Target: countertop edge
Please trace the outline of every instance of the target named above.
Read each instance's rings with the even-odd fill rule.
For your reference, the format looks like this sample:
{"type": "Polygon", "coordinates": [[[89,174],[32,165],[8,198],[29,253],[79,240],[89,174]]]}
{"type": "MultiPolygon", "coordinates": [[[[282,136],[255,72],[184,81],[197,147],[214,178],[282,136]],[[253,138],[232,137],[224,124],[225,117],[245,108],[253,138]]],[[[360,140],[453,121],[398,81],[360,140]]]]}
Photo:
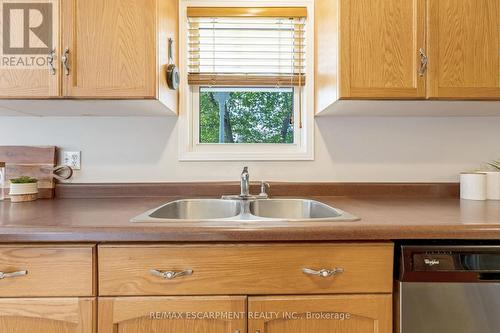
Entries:
{"type": "Polygon", "coordinates": [[[411,225],[413,226],[399,226],[396,231],[393,226],[364,227],[362,230],[349,228],[338,228],[332,227],[333,230],[324,230],[318,229],[307,231],[301,229],[273,230],[238,230],[232,229],[224,230],[219,228],[212,231],[171,230],[165,231],[144,231],[122,230],[118,228],[67,228],[67,230],[56,229],[52,230],[46,227],[42,229],[32,228],[6,227],[0,228],[0,243],[33,242],[88,242],[92,243],[143,242],[153,243],[158,242],[307,242],[330,241],[371,241],[439,239],[500,240],[500,226],[479,225],[455,227],[451,232],[448,226],[442,226],[429,228],[421,226],[411,225]]]}

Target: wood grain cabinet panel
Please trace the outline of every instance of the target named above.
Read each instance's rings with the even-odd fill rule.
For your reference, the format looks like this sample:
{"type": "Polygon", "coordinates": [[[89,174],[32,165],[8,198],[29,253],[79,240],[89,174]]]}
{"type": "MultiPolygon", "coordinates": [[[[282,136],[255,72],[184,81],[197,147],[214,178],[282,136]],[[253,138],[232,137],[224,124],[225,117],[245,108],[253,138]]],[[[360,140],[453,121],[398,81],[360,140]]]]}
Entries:
{"type": "Polygon", "coordinates": [[[246,333],[246,297],[238,296],[231,297],[227,296],[212,297],[140,297],[118,298],[99,298],[99,310],[98,333],[191,333],[195,332],[204,333],[246,333]]]}
{"type": "Polygon", "coordinates": [[[338,332],[347,333],[392,333],[392,295],[339,295],[337,296],[290,296],[268,297],[250,297],[248,303],[249,319],[249,332],[272,333],[301,333],[305,332],[324,333],[338,332]],[[264,317],[259,314],[276,314],[264,317]]]}
{"type": "Polygon", "coordinates": [[[10,246],[0,246],[0,272],[7,273],[26,271],[26,275],[7,277],[0,279],[0,297],[60,296],[94,296],[94,270],[93,265],[94,247],[90,245],[60,246],[54,245],[14,245],[10,246]]]}
{"type": "Polygon", "coordinates": [[[69,48],[69,75],[64,75],[64,95],[74,97],[119,98],[155,98],[156,68],[156,0],[74,0],[65,2],[63,9],[63,49],[69,48]]]}
{"type": "Polygon", "coordinates": [[[340,0],[340,98],[353,99],[412,99],[425,98],[425,77],[418,74],[421,63],[419,48],[425,48],[424,40],[425,36],[425,0],[340,0]]]}
{"type": "Polygon", "coordinates": [[[429,94],[431,98],[454,99],[500,99],[500,0],[429,0],[428,13],[429,18],[428,29],[429,59],[429,94]]]}
{"type": "Polygon", "coordinates": [[[389,243],[350,243],[326,244],[316,243],[288,244],[279,244],[167,245],[103,245],[99,246],[99,294],[105,296],[156,295],[271,294],[306,294],[392,292],[392,271],[393,245],[389,243]],[[304,267],[315,270],[341,268],[344,272],[328,277],[310,275],[303,272],[304,267]],[[176,272],[191,270],[192,274],[169,279],[150,274],[152,269],[165,272],[169,271],[176,272]]]}
{"type": "MultiPolygon", "coordinates": [[[[169,62],[167,47],[169,37],[174,39],[174,61],[178,61],[177,43],[178,31],[178,0],[45,0],[34,0],[28,5],[24,2],[0,0],[0,18],[4,13],[4,5],[27,6],[50,5],[52,17],[46,20],[52,19],[53,71],[49,68],[49,50],[43,54],[3,54],[4,40],[0,37],[0,99],[74,99],[119,100],[126,99],[147,100],[137,105],[143,108],[162,108],[176,113],[178,104],[178,91],[169,89],[166,80],[166,73],[169,62]],[[18,64],[20,59],[32,59],[34,55],[42,65],[35,66],[10,66],[10,62],[18,64]]],[[[18,109],[20,105],[15,102],[5,102],[5,108],[37,114],[39,109],[30,107],[18,109]]],[[[25,38],[22,27],[22,21],[11,30],[10,35],[19,37],[16,45],[25,38]]],[[[55,102],[49,108],[60,109],[59,103],[55,102]]]]}
{"type": "Polygon", "coordinates": [[[90,298],[0,298],[0,332],[11,333],[94,333],[94,326],[95,300],[90,298]]]}
{"type": "MultiPolygon", "coordinates": [[[[24,15],[23,9],[19,9],[19,5],[24,3],[4,0],[0,0],[0,12],[1,24],[8,23],[3,21],[4,14],[10,18],[10,41],[4,40],[3,36],[0,36],[0,98],[48,98],[58,96],[60,92],[59,63],[57,56],[60,49],[59,44],[59,18],[60,0],[30,1],[34,6],[45,14],[52,17],[47,16],[42,19],[52,22],[51,30],[52,48],[54,52],[54,73],[49,69],[48,60],[51,51],[48,45],[44,45],[45,41],[38,40],[32,32],[28,39],[23,28],[24,22],[19,15],[24,15]],[[42,48],[47,46],[47,51],[34,51],[23,54],[14,50],[5,52],[4,47],[8,41],[7,47],[20,50],[30,45],[42,48]],[[36,5],[51,6],[46,12],[36,5]],[[14,7],[8,10],[9,5],[14,7]],[[17,15],[13,14],[17,9],[17,15]]],[[[34,19],[39,17],[34,15],[34,19]]]]}

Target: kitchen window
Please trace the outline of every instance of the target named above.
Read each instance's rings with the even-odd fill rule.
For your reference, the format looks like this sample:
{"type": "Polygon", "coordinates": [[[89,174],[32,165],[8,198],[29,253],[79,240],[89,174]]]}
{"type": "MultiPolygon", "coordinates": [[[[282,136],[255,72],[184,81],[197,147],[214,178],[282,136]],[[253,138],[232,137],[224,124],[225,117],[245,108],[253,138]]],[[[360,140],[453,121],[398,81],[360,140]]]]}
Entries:
{"type": "Polygon", "coordinates": [[[248,2],[231,2],[231,7],[210,1],[210,7],[205,6],[209,2],[199,1],[183,1],[181,5],[180,53],[181,57],[181,88],[180,95],[183,100],[180,117],[180,160],[302,160],[313,159],[313,73],[312,3],[301,1],[273,2],[273,7],[266,7],[264,3],[252,2],[252,7],[248,7],[248,2]]]}

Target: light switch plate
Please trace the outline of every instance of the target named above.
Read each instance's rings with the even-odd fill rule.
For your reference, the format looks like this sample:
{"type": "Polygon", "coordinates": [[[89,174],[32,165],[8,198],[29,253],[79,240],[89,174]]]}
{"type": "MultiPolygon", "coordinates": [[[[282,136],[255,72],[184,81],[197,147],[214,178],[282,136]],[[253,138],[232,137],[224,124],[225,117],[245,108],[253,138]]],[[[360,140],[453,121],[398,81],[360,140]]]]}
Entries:
{"type": "Polygon", "coordinates": [[[67,166],[69,166],[74,170],[80,170],[81,168],[81,152],[79,151],[64,151],[63,154],[63,164],[67,166]]]}

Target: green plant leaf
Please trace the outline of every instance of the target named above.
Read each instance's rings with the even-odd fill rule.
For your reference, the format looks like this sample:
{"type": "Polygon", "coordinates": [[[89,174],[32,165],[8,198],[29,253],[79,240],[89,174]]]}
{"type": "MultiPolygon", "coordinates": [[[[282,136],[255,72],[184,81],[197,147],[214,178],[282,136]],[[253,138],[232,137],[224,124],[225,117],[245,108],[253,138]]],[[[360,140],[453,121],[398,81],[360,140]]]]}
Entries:
{"type": "Polygon", "coordinates": [[[487,164],[493,167],[498,170],[500,170],[500,160],[494,160],[487,163],[487,164]]]}
{"type": "Polygon", "coordinates": [[[17,178],[10,179],[10,182],[13,184],[21,184],[32,183],[36,183],[39,181],[35,178],[32,178],[28,176],[21,176],[17,178]]]}

